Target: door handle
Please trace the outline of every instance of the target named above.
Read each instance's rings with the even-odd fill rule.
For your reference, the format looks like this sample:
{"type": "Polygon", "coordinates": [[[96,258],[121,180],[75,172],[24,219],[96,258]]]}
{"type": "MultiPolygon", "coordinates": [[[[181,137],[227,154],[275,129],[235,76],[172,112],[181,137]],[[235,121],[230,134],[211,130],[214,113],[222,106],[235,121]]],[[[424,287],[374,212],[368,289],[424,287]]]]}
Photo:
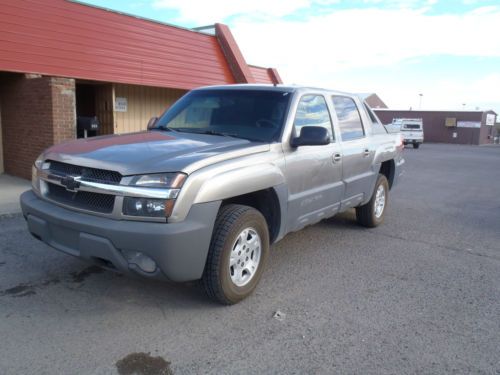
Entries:
{"type": "Polygon", "coordinates": [[[333,163],[337,163],[341,161],[342,157],[340,153],[337,153],[332,156],[333,163]]]}
{"type": "Polygon", "coordinates": [[[366,157],[370,155],[370,151],[369,149],[365,149],[363,153],[364,157],[366,157]]]}

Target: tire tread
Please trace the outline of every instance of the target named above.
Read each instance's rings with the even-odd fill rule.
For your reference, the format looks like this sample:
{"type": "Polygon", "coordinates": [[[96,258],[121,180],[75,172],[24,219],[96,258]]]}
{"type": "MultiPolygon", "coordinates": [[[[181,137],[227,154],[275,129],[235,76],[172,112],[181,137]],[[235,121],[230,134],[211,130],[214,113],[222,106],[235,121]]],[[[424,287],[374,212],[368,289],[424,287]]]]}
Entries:
{"type": "Polygon", "coordinates": [[[220,282],[221,278],[219,274],[219,266],[223,252],[224,243],[230,231],[230,229],[239,218],[248,211],[253,210],[252,207],[234,204],[229,204],[221,208],[216,220],[210,246],[202,281],[205,290],[209,297],[225,305],[229,305],[234,303],[226,298],[223,292],[222,286],[220,282]]]}
{"type": "Polygon", "coordinates": [[[387,179],[384,175],[379,173],[370,201],[362,206],[356,207],[356,216],[357,222],[361,225],[369,228],[373,228],[377,226],[382,223],[384,214],[385,214],[385,209],[380,220],[379,221],[375,218],[373,208],[373,204],[378,186],[382,183],[384,183],[386,187],[386,206],[388,202],[388,196],[389,192],[387,179]]]}

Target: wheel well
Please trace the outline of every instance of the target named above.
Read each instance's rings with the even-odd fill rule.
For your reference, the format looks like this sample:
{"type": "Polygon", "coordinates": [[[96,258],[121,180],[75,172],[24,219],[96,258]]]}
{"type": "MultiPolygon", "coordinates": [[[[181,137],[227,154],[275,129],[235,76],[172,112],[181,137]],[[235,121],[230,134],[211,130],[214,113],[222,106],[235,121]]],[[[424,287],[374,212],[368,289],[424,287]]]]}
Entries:
{"type": "Polygon", "coordinates": [[[258,210],[265,218],[268,226],[269,231],[270,243],[274,242],[278,236],[281,224],[281,211],[278,196],[273,188],[266,189],[246,194],[225,199],[222,203],[221,207],[228,204],[239,204],[252,207],[258,210]]]}
{"type": "Polygon", "coordinates": [[[380,169],[380,173],[384,175],[387,179],[389,184],[389,188],[392,188],[392,186],[394,179],[395,169],[395,165],[394,160],[387,160],[389,161],[384,161],[381,165],[380,169]]]}

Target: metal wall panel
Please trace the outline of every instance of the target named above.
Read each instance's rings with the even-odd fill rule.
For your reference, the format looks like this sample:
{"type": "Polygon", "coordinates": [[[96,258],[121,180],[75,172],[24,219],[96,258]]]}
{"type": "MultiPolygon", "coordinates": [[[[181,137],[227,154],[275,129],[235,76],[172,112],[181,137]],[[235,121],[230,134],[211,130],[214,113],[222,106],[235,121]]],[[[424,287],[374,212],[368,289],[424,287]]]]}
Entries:
{"type": "Polygon", "coordinates": [[[187,91],[180,90],[120,84],[114,84],[114,90],[115,98],[125,98],[127,102],[127,110],[123,112],[114,111],[114,120],[115,124],[114,133],[126,133],[146,130],[147,124],[151,117],[159,116],[179,98],[187,91]]]}
{"type": "Polygon", "coordinates": [[[92,80],[184,89],[191,89],[202,85],[234,83],[234,79],[216,37],[130,16],[64,0],[46,0],[42,2],[34,0],[3,0],[0,4],[0,71],[27,72],[92,80]]]}
{"type": "Polygon", "coordinates": [[[253,66],[249,66],[252,75],[256,83],[272,84],[275,83],[269,73],[268,69],[266,68],[259,67],[253,66]]]}

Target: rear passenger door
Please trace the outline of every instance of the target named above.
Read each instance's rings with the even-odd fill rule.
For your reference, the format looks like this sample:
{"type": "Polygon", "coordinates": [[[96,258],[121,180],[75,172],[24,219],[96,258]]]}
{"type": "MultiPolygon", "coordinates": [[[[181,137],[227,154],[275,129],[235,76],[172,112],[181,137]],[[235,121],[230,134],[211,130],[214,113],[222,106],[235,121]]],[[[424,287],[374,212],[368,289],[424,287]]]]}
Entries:
{"type": "Polygon", "coordinates": [[[341,211],[349,207],[354,207],[367,200],[371,195],[375,176],[372,166],[375,151],[368,138],[366,132],[359,109],[354,99],[348,96],[334,95],[332,100],[339,127],[341,139],[342,159],[342,178],[345,185],[345,189],[344,198],[341,203],[341,211]]]}

